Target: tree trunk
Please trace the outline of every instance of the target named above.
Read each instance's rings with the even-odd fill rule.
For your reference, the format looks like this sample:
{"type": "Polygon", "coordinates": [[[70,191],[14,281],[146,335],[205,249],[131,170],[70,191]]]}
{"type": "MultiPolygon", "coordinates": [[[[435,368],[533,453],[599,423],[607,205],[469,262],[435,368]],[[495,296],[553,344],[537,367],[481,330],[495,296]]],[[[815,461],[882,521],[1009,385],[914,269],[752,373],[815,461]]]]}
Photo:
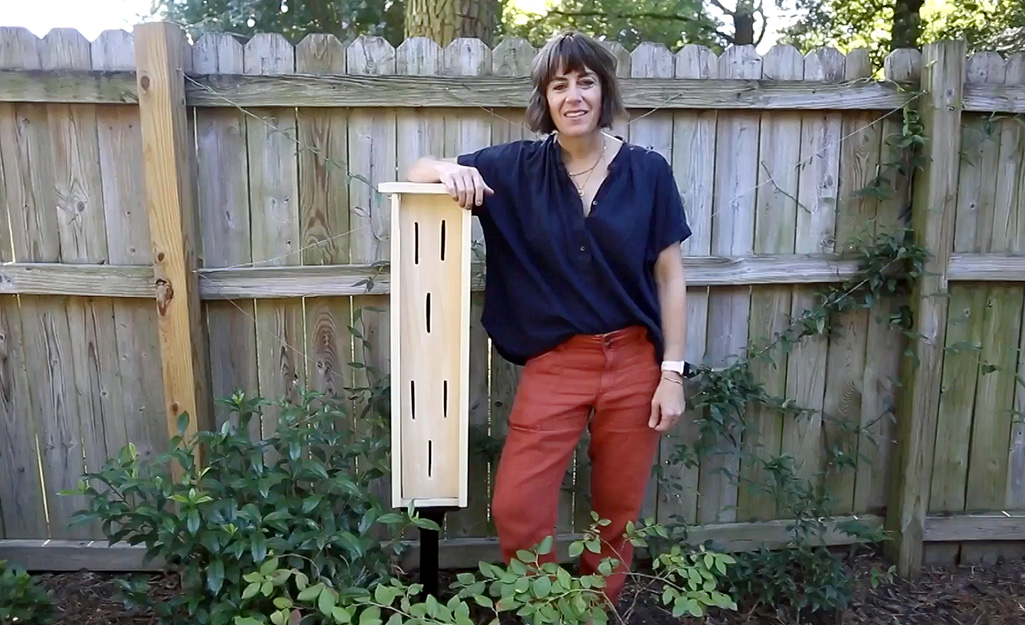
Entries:
{"type": "Polygon", "coordinates": [[[405,37],[430,37],[443,47],[460,37],[478,38],[488,46],[492,45],[497,13],[497,0],[406,0],[405,37]]]}
{"type": "Polygon", "coordinates": [[[737,2],[736,9],[732,14],[734,25],[733,45],[753,45],[755,42],[755,35],[754,31],[755,23],[754,7],[752,2],[742,0],[737,2]]]}
{"type": "Polygon", "coordinates": [[[920,12],[925,0],[896,0],[894,8],[894,19],[891,34],[891,49],[918,48],[922,30],[920,12]]]}

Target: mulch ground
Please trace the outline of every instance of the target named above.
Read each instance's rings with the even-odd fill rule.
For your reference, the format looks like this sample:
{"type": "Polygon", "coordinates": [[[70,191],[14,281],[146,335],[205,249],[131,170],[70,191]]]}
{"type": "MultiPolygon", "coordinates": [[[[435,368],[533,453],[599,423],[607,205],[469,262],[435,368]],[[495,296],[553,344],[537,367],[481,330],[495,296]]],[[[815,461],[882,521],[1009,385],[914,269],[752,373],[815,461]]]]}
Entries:
{"type": "MultiPolygon", "coordinates": [[[[873,587],[870,581],[870,570],[886,568],[880,560],[865,555],[852,565],[857,585],[854,599],[845,613],[832,616],[824,622],[840,625],[998,625],[1025,624],[1025,561],[1000,564],[988,567],[940,567],[927,569],[914,582],[896,578],[873,587]]],[[[155,625],[156,619],[152,616],[126,607],[119,601],[113,575],[81,571],[76,573],[47,574],[39,576],[40,581],[55,600],[56,616],[53,625],[155,625]]],[[[716,613],[701,621],[694,619],[675,619],[646,595],[631,594],[628,587],[623,606],[628,625],[698,625],[795,625],[793,621],[762,608],[746,613],[716,613]],[[632,596],[639,596],[636,602],[630,601],[632,596]]],[[[175,591],[174,581],[168,577],[155,576],[153,586],[155,595],[166,597],[175,591]]]]}

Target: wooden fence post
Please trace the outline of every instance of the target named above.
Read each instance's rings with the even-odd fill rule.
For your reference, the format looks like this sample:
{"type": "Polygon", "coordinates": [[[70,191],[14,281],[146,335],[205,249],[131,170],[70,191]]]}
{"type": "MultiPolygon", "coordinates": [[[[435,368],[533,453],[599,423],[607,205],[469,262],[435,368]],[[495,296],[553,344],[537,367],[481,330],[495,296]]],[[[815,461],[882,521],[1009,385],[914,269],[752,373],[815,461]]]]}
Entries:
{"type": "Polygon", "coordinates": [[[186,47],[183,31],[167,22],[137,25],[134,30],[137,79],[143,148],[145,190],[154,260],[154,274],[167,423],[170,436],[177,435],[177,420],[184,411],[191,417],[186,438],[211,425],[212,419],[207,380],[208,354],[201,318],[195,245],[197,241],[195,207],[192,189],[183,73],[186,47]]]}
{"type": "Polygon", "coordinates": [[[892,532],[894,540],[887,546],[901,576],[917,576],[922,563],[924,527],[930,491],[947,317],[947,276],[952,247],[961,143],[961,119],[966,47],[962,41],[946,41],[924,46],[919,109],[926,139],[924,168],[917,175],[914,185],[911,220],[916,243],[925,247],[931,255],[922,277],[916,283],[909,302],[920,338],[911,342],[910,353],[902,362],[900,397],[897,403],[897,429],[891,468],[891,481],[885,528],[892,532]]]}

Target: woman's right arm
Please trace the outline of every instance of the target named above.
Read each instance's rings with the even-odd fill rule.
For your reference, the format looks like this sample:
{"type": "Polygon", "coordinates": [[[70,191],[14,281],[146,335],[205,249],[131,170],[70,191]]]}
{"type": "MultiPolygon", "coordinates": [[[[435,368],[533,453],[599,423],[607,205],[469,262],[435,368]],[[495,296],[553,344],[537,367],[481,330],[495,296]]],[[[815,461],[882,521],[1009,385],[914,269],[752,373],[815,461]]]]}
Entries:
{"type": "Polygon", "coordinates": [[[444,184],[449,194],[464,208],[481,205],[485,196],[495,192],[485,182],[477,168],[459,165],[454,158],[440,159],[428,156],[421,158],[414,162],[407,172],[407,178],[410,182],[423,183],[440,183],[444,184]]]}

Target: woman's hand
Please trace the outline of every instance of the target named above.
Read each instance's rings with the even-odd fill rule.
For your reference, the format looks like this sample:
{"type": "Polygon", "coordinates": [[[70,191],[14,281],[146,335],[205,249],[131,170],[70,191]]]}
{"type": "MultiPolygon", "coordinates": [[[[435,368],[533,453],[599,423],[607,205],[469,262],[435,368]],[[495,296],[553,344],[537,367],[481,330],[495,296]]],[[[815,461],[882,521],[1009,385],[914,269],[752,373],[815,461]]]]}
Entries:
{"type": "Polygon", "coordinates": [[[467,209],[473,206],[480,206],[483,202],[485,195],[492,195],[494,191],[485,182],[479,171],[473,167],[462,166],[454,163],[449,163],[444,167],[440,169],[439,174],[440,182],[444,184],[448,192],[452,197],[462,208],[467,209]]]}
{"type": "Polygon", "coordinates": [[[652,399],[651,406],[651,414],[649,418],[649,426],[659,432],[664,433],[673,427],[681,417],[685,409],[685,397],[682,377],[672,373],[663,372],[662,377],[652,399]]]}

